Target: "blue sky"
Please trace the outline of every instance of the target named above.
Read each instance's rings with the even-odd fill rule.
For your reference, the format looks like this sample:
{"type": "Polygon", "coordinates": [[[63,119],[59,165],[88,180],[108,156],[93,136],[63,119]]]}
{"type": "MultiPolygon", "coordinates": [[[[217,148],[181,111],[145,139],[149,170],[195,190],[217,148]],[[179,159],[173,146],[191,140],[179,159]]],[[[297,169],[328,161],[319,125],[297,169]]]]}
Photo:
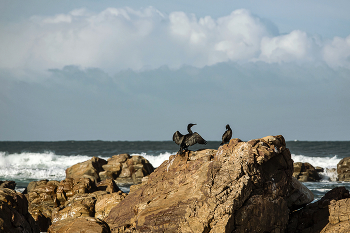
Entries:
{"type": "Polygon", "coordinates": [[[282,134],[288,140],[350,140],[350,127],[348,123],[350,94],[348,90],[350,82],[350,2],[344,1],[176,1],[169,2],[148,1],[147,5],[142,1],[45,1],[41,0],[19,1],[0,0],[0,125],[1,131],[0,140],[171,140],[174,131],[185,132],[188,123],[198,123],[193,129],[200,133],[206,140],[220,140],[226,124],[230,124],[234,132],[233,137],[249,140],[270,135],[282,134]]]}

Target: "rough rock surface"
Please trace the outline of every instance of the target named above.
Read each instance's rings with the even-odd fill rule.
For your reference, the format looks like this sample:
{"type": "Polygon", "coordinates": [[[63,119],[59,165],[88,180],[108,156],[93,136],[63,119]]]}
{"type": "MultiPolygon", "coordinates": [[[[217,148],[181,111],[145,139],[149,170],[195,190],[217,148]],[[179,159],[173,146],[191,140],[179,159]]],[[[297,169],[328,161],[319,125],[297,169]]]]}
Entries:
{"type": "Polygon", "coordinates": [[[8,188],[14,190],[15,190],[16,183],[14,182],[16,181],[0,181],[0,188],[8,188]]]}
{"type": "Polygon", "coordinates": [[[322,230],[322,233],[346,233],[350,232],[350,198],[346,198],[348,199],[337,200],[333,200],[330,202],[329,209],[329,222],[326,227],[322,230]]]}
{"type": "Polygon", "coordinates": [[[153,166],[144,157],[137,155],[131,156],[128,154],[121,154],[113,156],[106,161],[106,160],[95,157],[91,159],[81,163],[76,164],[66,169],[66,178],[88,178],[93,181],[97,182],[102,181],[108,179],[113,179],[116,184],[138,184],[142,182],[142,178],[151,174],[154,170],[153,166]]]}
{"type": "Polygon", "coordinates": [[[317,181],[321,180],[321,178],[318,173],[318,171],[321,171],[321,169],[317,169],[314,167],[309,163],[296,162],[295,164],[294,162],[294,168],[293,177],[297,178],[298,180],[302,182],[311,181],[317,181]]]}
{"type": "Polygon", "coordinates": [[[79,232],[88,233],[110,233],[110,230],[107,224],[101,220],[90,217],[78,217],[80,218],[68,219],[64,220],[50,226],[49,230],[48,228],[48,233],[75,233],[79,232]]]}
{"type": "Polygon", "coordinates": [[[28,210],[41,232],[45,232],[51,224],[53,220],[57,221],[57,219],[64,219],[70,217],[74,217],[95,215],[95,209],[94,205],[97,199],[96,197],[98,192],[105,194],[118,192],[121,196],[123,192],[117,187],[112,179],[108,179],[95,184],[95,182],[88,178],[67,178],[61,182],[52,180],[54,181],[43,180],[30,182],[26,190],[26,196],[29,203],[29,207],[28,210]],[[78,205],[78,201],[71,201],[71,199],[75,200],[76,196],[85,194],[94,193],[95,191],[95,198],[93,202],[93,206],[87,207],[88,200],[88,196],[85,204],[78,205]],[[91,214],[86,214],[90,208],[91,214]],[[77,204],[72,208],[72,203],[77,204]]]}
{"type": "Polygon", "coordinates": [[[120,155],[115,155],[108,159],[106,164],[101,167],[105,170],[99,173],[102,180],[109,178],[113,178],[117,184],[138,184],[142,182],[142,178],[151,174],[154,170],[153,166],[146,159],[141,156],[136,155],[132,156],[128,154],[118,154],[120,155]]]}
{"type": "Polygon", "coordinates": [[[24,195],[13,190],[8,188],[0,188],[0,233],[21,233],[25,232],[30,233],[39,233],[40,231],[36,224],[35,224],[34,220],[28,212],[28,203],[24,195]]]}
{"type": "Polygon", "coordinates": [[[108,162],[106,160],[96,157],[94,157],[89,160],[73,165],[73,166],[66,169],[66,178],[88,178],[92,180],[97,182],[100,181],[99,173],[103,170],[102,166],[106,164],[108,162]]]}
{"type": "Polygon", "coordinates": [[[349,182],[350,180],[350,157],[345,157],[347,158],[343,158],[337,165],[337,171],[338,175],[337,179],[338,181],[342,181],[349,182]]]}
{"type": "Polygon", "coordinates": [[[92,193],[85,193],[77,194],[69,198],[64,204],[60,206],[55,208],[52,212],[52,222],[55,223],[64,220],[69,219],[73,219],[79,217],[93,217],[101,219],[108,215],[109,211],[128,195],[120,191],[112,193],[108,193],[105,191],[97,191],[92,193]]]}
{"type": "Polygon", "coordinates": [[[287,148],[283,136],[270,136],[260,139],[243,142],[238,139],[233,139],[227,144],[222,146],[217,150],[202,150],[194,152],[187,152],[182,155],[173,155],[145,179],[143,183],[132,188],[128,196],[112,209],[105,221],[109,224],[112,232],[264,232],[283,232],[288,224],[289,208],[298,204],[292,202],[289,195],[294,188],[292,184],[293,163],[290,153],[287,148]]]}
{"type": "Polygon", "coordinates": [[[58,205],[56,193],[59,182],[55,181],[42,180],[40,181],[36,181],[30,182],[27,188],[27,192],[26,196],[29,204],[28,210],[31,215],[35,221],[40,230],[45,232],[51,223],[51,218],[52,210],[58,205]]]}
{"type": "Polygon", "coordinates": [[[287,230],[287,233],[303,232],[314,233],[319,233],[327,225],[329,216],[330,216],[329,212],[328,207],[332,200],[340,200],[349,197],[349,191],[344,188],[346,187],[338,187],[333,189],[327,193],[321,199],[314,203],[312,203],[301,209],[292,213],[291,213],[287,230]]]}

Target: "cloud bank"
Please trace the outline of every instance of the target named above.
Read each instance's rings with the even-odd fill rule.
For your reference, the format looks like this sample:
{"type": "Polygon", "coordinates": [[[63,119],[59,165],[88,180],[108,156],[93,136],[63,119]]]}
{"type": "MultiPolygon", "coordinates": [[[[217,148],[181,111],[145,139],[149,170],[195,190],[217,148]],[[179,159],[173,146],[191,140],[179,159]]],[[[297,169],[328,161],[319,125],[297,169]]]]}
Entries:
{"type": "Polygon", "coordinates": [[[77,9],[65,14],[61,14],[53,16],[34,16],[27,20],[14,24],[1,26],[2,35],[0,39],[0,68],[11,70],[45,70],[53,68],[62,68],[67,65],[79,65],[83,67],[98,67],[112,74],[124,69],[132,69],[137,70],[157,68],[166,65],[172,68],[178,68],[184,65],[199,67],[230,61],[242,63],[262,61],[268,63],[297,62],[295,63],[316,62],[325,63],[333,68],[340,67],[350,69],[350,35],[345,38],[336,37],[332,39],[323,39],[316,35],[310,35],[303,31],[295,30],[283,35],[279,34],[277,27],[272,23],[255,15],[244,9],[235,10],[229,15],[215,19],[210,16],[198,18],[194,15],[180,12],[163,13],[152,7],[136,10],[126,7],[124,8],[109,8],[97,13],[84,9],[77,9]]]}

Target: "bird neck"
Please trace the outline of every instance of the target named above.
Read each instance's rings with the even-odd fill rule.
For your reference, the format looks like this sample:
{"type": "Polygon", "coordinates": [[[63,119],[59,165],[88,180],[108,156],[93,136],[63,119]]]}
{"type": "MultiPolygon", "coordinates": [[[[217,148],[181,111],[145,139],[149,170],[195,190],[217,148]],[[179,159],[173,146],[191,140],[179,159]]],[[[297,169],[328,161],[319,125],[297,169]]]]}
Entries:
{"type": "Polygon", "coordinates": [[[194,134],[193,133],[191,129],[192,126],[189,126],[187,129],[190,134],[194,134]]]}

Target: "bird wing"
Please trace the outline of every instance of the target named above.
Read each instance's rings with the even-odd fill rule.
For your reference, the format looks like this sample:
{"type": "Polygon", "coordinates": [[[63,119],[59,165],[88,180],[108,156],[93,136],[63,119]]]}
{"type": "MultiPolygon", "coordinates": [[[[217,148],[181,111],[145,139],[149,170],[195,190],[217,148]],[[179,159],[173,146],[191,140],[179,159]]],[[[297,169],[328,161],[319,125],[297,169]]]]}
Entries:
{"type": "Polygon", "coordinates": [[[187,138],[186,139],[185,144],[186,142],[186,146],[191,146],[197,143],[201,144],[205,144],[208,142],[202,138],[196,131],[195,133],[194,133],[187,138]]]}
{"type": "Polygon", "coordinates": [[[229,141],[232,137],[232,130],[229,130],[228,139],[229,141]]]}
{"type": "Polygon", "coordinates": [[[181,144],[184,137],[179,131],[176,131],[173,136],[173,140],[176,144],[180,145],[181,144]]]}
{"type": "Polygon", "coordinates": [[[232,135],[232,131],[231,130],[227,130],[227,132],[226,130],[222,137],[222,141],[224,142],[227,141],[227,142],[231,139],[232,135]]]}

